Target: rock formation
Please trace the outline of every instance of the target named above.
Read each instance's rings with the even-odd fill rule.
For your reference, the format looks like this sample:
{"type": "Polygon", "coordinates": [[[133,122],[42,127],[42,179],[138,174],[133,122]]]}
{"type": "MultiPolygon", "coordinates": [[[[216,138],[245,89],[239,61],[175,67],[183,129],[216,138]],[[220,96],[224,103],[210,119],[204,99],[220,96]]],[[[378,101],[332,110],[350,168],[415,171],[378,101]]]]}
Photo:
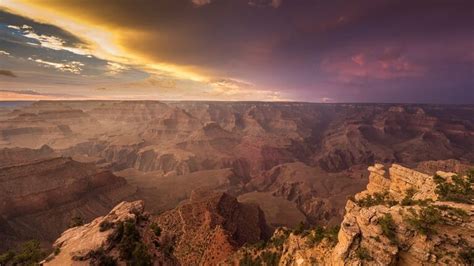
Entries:
{"type": "Polygon", "coordinates": [[[125,198],[130,196],[135,192],[135,188],[129,186],[123,178],[115,176],[109,171],[98,169],[92,164],[80,163],[66,157],[58,157],[0,168],[0,213],[2,221],[0,228],[0,235],[3,240],[1,248],[11,247],[12,242],[29,239],[37,239],[43,241],[52,241],[65,229],[70,225],[72,217],[79,217],[83,220],[87,221],[97,216],[105,213],[118,202],[125,198]]]}
{"type": "Polygon", "coordinates": [[[226,261],[225,264],[262,263],[277,265],[404,265],[472,265],[474,248],[474,210],[473,206],[474,196],[474,173],[471,172],[465,176],[439,171],[433,177],[396,164],[387,169],[381,164],[369,167],[370,180],[366,190],[347,201],[344,218],[336,237],[333,229],[326,228],[298,229],[294,231],[286,229],[278,229],[269,242],[262,245],[243,248],[226,261]]]}
{"type": "Polygon", "coordinates": [[[103,265],[106,261],[121,264],[145,263],[139,265],[149,265],[153,262],[157,265],[214,265],[228,257],[245,243],[254,243],[267,238],[270,233],[261,210],[256,206],[238,203],[236,199],[224,193],[218,193],[210,195],[195,193],[190,201],[175,209],[156,216],[151,216],[144,211],[144,201],[128,202],[123,202],[116,206],[110,213],[105,216],[97,218],[88,224],[68,229],[54,243],[55,252],[44,261],[44,265],[61,265],[82,264],[103,265]]]}

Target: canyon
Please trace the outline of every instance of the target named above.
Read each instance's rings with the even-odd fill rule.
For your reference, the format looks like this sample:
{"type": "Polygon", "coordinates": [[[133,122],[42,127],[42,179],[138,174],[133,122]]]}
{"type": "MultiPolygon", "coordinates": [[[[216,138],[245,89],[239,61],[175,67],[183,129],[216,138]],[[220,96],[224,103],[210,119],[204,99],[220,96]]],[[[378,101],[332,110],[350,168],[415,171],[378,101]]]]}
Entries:
{"type": "MultiPolygon", "coordinates": [[[[379,264],[407,263],[422,264],[431,260],[449,259],[431,253],[439,244],[424,241],[407,227],[400,212],[409,213],[408,207],[400,204],[409,188],[416,190],[412,200],[431,200],[430,205],[461,209],[469,215],[468,220],[450,221],[448,225],[464,226],[462,234],[471,234],[472,205],[441,204],[435,193],[436,184],[430,181],[440,171],[463,174],[474,165],[474,105],[364,104],[334,104],[243,102],[103,101],[38,101],[25,104],[0,106],[0,224],[1,252],[29,239],[38,239],[43,247],[50,248],[52,243],[62,250],[50,263],[72,260],[94,262],[106,257],[119,258],[121,239],[113,239],[116,229],[126,226],[135,228],[142,244],[133,243],[137,249],[145,249],[152,260],[171,265],[238,263],[244,260],[258,260],[261,254],[277,254],[281,265],[311,264],[309,257],[328,258],[320,263],[339,265],[345,261],[355,265],[361,261],[357,254],[365,252],[379,264]],[[334,228],[340,224],[341,228],[335,247],[328,239],[309,247],[297,243],[305,243],[313,227],[334,228]],[[401,246],[390,245],[380,232],[377,221],[389,213],[397,225],[396,234],[401,246]],[[357,202],[386,192],[387,197],[399,203],[387,207],[385,203],[372,206],[358,206],[357,202]],[[253,245],[270,242],[279,238],[279,247],[256,249],[253,245]],[[373,240],[377,235],[389,250],[378,251],[373,240]],[[304,234],[295,234],[292,230],[305,224],[304,234]],[[413,177],[420,177],[419,183],[411,184],[413,177]],[[426,251],[423,256],[415,253],[416,249],[426,251]],[[102,232],[101,223],[111,227],[102,232]],[[78,221],[82,225],[72,226],[70,221],[78,221]],[[82,245],[75,242],[80,235],[82,245]],[[92,246],[84,246],[89,238],[92,246]],[[159,226],[160,235],[154,233],[159,226]]],[[[452,233],[454,229],[442,225],[440,231],[452,233]]],[[[439,215],[444,217],[450,209],[441,210],[439,215]]],[[[442,244],[443,249],[452,250],[452,245],[442,244]]],[[[472,246],[472,239],[464,239],[468,246],[472,246]]],[[[422,210],[414,206],[415,213],[422,210]]]]}

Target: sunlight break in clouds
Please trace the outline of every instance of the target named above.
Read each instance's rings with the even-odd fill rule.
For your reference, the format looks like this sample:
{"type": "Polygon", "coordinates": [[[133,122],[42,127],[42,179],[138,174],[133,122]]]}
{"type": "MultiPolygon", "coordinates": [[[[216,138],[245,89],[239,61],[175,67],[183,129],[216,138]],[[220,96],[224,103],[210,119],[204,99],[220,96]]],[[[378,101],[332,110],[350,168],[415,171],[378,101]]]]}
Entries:
{"type": "Polygon", "coordinates": [[[80,74],[82,70],[83,63],[75,61],[73,61],[66,63],[59,63],[47,61],[40,59],[34,59],[30,57],[29,56],[28,60],[41,64],[47,67],[52,67],[59,70],[64,72],[68,72],[76,74],[80,74]]]}

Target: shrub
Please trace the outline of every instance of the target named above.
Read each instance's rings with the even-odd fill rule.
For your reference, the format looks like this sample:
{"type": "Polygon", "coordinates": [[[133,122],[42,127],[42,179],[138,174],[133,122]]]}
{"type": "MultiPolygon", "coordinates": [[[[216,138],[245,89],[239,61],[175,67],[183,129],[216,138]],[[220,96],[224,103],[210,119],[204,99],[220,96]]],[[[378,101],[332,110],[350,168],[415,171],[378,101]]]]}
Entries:
{"type": "Polygon", "coordinates": [[[467,174],[466,179],[456,175],[452,177],[452,182],[448,183],[444,178],[438,175],[434,175],[433,179],[436,184],[436,188],[435,192],[439,195],[440,199],[443,200],[457,202],[461,203],[474,204],[474,190],[471,188],[474,184],[474,171],[470,170],[467,174]]]}
{"type": "Polygon", "coordinates": [[[412,188],[408,188],[405,193],[405,197],[401,200],[400,205],[405,206],[412,206],[414,205],[427,206],[430,201],[431,200],[414,200],[413,197],[416,192],[416,190],[412,188]]]}
{"type": "Polygon", "coordinates": [[[8,251],[2,254],[0,254],[0,265],[7,265],[8,262],[12,261],[15,256],[15,253],[12,251],[8,251]]]}
{"type": "Polygon", "coordinates": [[[471,247],[466,250],[460,251],[459,254],[460,259],[467,265],[474,265],[474,248],[471,247]]]}
{"type": "Polygon", "coordinates": [[[396,226],[393,219],[392,214],[388,213],[378,220],[379,225],[380,225],[382,230],[382,234],[388,238],[391,242],[393,244],[399,243],[398,242],[396,236],[396,226]]]}
{"type": "Polygon", "coordinates": [[[162,249],[164,254],[168,257],[170,257],[172,254],[174,250],[173,243],[171,242],[167,242],[163,247],[162,249]]]}
{"type": "Polygon", "coordinates": [[[298,235],[300,235],[305,230],[306,226],[306,225],[302,220],[297,226],[293,232],[293,234],[298,235]]]}
{"type": "Polygon", "coordinates": [[[105,252],[103,248],[100,248],[96,250],[89,253],[89,256],[91,260],[91,265],[109,266],[113,266],[117,265],[117,263],[115,259],[111,256],[108,256],[105,252]]]}
{"type": "Polygon", "coordinates": [[[447,212],[448,214],[449,215],[457,217],[465,221],[469,218],[469,214],[465,211],[462,209],[449,206],[445,205],[435,205],[434,207],[440,210],[447,212]]]}
{"type": "Polygon", "coordinates": [[[261,240],[258,241],[250,245],[252,247],[258,250],[261,250],[265,248],[267,244],[265,241],[261,240]]]}
{"type": "Polygon", "coordinates": [[[307,238],[307,244],[313,246],[318,244],[324,239],[325,235],[325,231],[323,227],[319,226],[317,226],[309,235],[307,238]]]}
{"type": "Polygon", "coordinates": [[[46,253],[42,250],[40,246],[40,242],[36,240],[31,240],[21,244],[17,249],[17,251],[8,251],[0,255],[0,265],[5,265],[9,264],[18,265],[35,265],[39,262],[46,257],[46,253]]]}
{"type": "Polygon", "coordinates": [[[127,222],[123,222],[123,232],[122,236],[118,245],[120,252],[120,257],[123,259],[127,260],[131,259],[133,254],[132,254],[135,248],[135,247],[140,240],[140,236],[138,230],[137,230],[134,222],[132,221],[125,221],[127,222]]]}
{"type": "Polygon", "coordinates": [[[390,198],[388,192],[386,191],[387,192],[379,193],[377,192],[372,195],[370,195],[370,194],[359,200],[353,200],[356,204],[362,207],[369,207],[379,205],[385,205],[392,206],[398,203],[390,198]]]}
{"type": "Polygon", "coordinates": [[[363,247],[359,247],[356,251],[356,256],[361,260],[372,261],[373,259],[370,255],[367,249],[363,247]]]}
{"type": "Polygon", "coordinates": [[[157,223],[152,223],[150,226],[151,229],[154,233],[156,237],[159,237],[161,234],[162,230],[158,225],[157,223]]]}
{"type": "Polygon", "coordinates": [[[152,259],[150,255],[147,251],[147,248],[145,244],[141,242],[140,234],[137,228],[134,220],[127,220],[127,221],[118,223],[116,228],[113,233],[110,240],[114,243],[116,243],[119,250],[119,254],[121,259],[127,261],[127,265],[152,265],[152,259]]]}
{"type": "Polygon", "coordinates": [[[405,196],[400,203],[403,206],[409,206],[414,205],[414,200],[412,198],[416,192],[417,191],[413,188],[410,188],[406,190],[405,196]]]}
{"type": "Polygon", "coordinates": [[[99,225],[99,231],[102,232],[106,231],[110,229],[114,226],[114,223],[110,222],[106,220],[102,221],[99,225]]]}
{"type": "Polygon", "coordinates": [[[309,245],[313,246],[319,244],[323,239],[327,239],[330,244],[334,246],[338,241],[338,233],[340,229],[340,226],[328,227],[324,228],[320,226],[319,226],[310,232],[307,238],[306,243],[309,245]]]}
{"type": "Polygon", "coordinates": [[[416,211],[412,211],[412,216],[406,219],[407,223],[417,231],[421,234],[429,236],[437,232],[432,227],[437,224],[441,221],[441,216],[440,211],[436,208],[432,206],[427,207],[423,208],[417,214],[416,211]]]}
{"type": "Polygon", "coordinates": [[[74,216],[73,218],[72,216],[69,226],[69,228],[71,228],[84,225],[84,219],[82,217],[78,216],[74,216]]]}
{"type": "Polygon", "coordinates": [[[288,238],[290,231],[289,230],[285,230],[281,235],[275,236],[271,238],[268,242],[269,247],[270,246],[277,247],[281,247],[288,238]]]}
{"type": "Polygon", "coordinates": [[[250,254],[246,252],[240,260],[239,262],[239,266],[261,266],[262,264],[262,263],[259,257],[258,257],[254,260],[250,254]]]}
{"type": "Polygon", "coordinates": [[[326,234],[325,234],[329,241],[333,246],[337,244],[338,242],[338,234],[340,230],[340,226],[338,224],[337,226],[331,227],[327,229],[326,230],[326,234]]]}
{"type": "Polygon", "coordinates": [[[143,266],[152,265],[152,258],[148,252],[147,249],[146,245],[140,242],[135,244],[135,247],[132,253],[132,257],[129,261],[129,264],[134,265],[138,265],[143,266]]]}
{"type": "Polygon", "coordinates": [[[280,258],[280,254],[276,253],[277,252],[265,251],[260,256],[265,265],[270,266],[274,266],[278,265],[280,258]]]}

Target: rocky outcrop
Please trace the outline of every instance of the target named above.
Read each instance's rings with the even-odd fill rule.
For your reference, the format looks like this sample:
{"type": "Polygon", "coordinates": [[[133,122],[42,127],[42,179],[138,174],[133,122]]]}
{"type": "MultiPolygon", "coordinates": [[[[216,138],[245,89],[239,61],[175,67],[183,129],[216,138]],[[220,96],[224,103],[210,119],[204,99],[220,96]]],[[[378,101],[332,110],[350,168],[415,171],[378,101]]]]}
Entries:
{"type": "Polygon", "coordinates": [[[57,157],[57,155],[48,145],[43,145],[40,149],[17,148],[8,148],[0,149],[0,167],[22,163],[31,162],[31,161],[45,159],[53,157],[57,157]]]}
{"type": "Polygon", "coordinates": [[[261,210],[257,206],[238,203],[235,198],[223,193],[207,195],[197,191],[192,197],[190,201],[177,208],[156,216],[151,216],[144,211],[144,201],[128,202],[122,202],[106,215],[95,219],[88,224],[68,229],[54,243],[55,252],[44,261],[44,265],[60,265],[83,264],[102,265],[107,261],[117,263],[118,265],[140,263],[159,265],[214,265],[227,258],[241,246],[246,243],[254,243],[267,238],[270,233],[261,210]]]}
{"type": "Polygon", "coordinates": [[[347,201],[344,218],[337,234],[337,241],[331,229],[318,228],[308,229],[300,228],[296,230],[279,229],[269,242],[257,247],[243,248],[227,261],[231,264],[272,262],[272,265],[402,265],[472,265],[472,258],[474,243],[474,209],[471,203],[474,198],[474,183],[472,173],[464,177],[449,173],[438,171],[436,176],[430,176],[396,164],[387,169],[381,164],[369,167],[370,181],[366,190],[347,201]]]}
{"type": "Polygon", "coordinates": [[[262,212],[257,206],[253,205],[239,203],[235,198],[224,193],[220,193],[209,195],[195,193],[189,202],[171,211],[164,213],[153,219],[163,230],[163,234],[173,241],[174,250],[173,254],[182,265],[212,265],[228,257],[239,247],[246,243],[253,243],[268,238],[270,232],[262,212]]]}
{"type": "Polygon", "coordinates": [[[101,261],[97,261],[95,253],[101,250],[104,254],[99,254],[103,257],[105,257],[105,252],[110,253],[112,248],[114,248],[114,235],[118,226],[126,222],[132,222],[133,226],[138,225],[142,221],[138,221],[145,215],[143,201],[137,201],[133,202],[122,202],[113,208],[107,215],[96,218],[88,224],[71,228],[62,233],[60,237],[55,241],[53,245],[56,252],[48,257],[43,263],[45,265],[63,265],[82,264],[86,265],[90,264],[94,265],[94,263],[100,265],[101,261]]]}

